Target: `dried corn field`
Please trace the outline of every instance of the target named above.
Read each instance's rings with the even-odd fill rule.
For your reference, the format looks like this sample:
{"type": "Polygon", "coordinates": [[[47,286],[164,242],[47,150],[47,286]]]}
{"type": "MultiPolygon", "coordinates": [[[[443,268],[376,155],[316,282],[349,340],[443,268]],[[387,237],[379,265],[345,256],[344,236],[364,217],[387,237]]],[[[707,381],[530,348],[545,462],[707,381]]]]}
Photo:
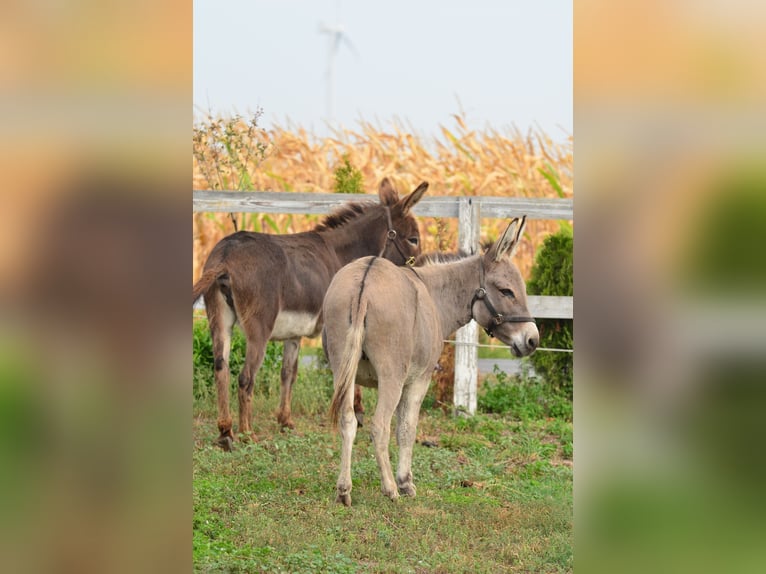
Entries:
{"type": "MultiPolygon", "coordinates": [[[[468,129],[463,118],[457,114],[453,128],[442,127],[440,136],[425,139],[398,125],[384,131],[368,123],[361,124],[357,130],[335,131],[332,137],[319,138],[298,127],[283,128],[266,131],[257,127],[257,114],[248,120],[237,117],[227,119],[211,118],[195,126],[193,141],[193,189],[322,192],[334,192],[335,170],[345,159],[362,173],[366,193],[375,193],[378,184],[385,175],[393,179],[400,194],[409,193],[421,180],[430,182],[429,196],[446,196],[573,197],[573,155],[571,136],[561,144],[538,130],[524,134],[513,130],[503,133],[493,130],[479,132],[468,129]]],[[[193,274],[196,281],[208,254],[217,241],[234,230],[234,223],[228,214],[194,213],[193,218],[193,274]]],[[[283,214],[236,214],[238,228],[274,233],[291,233],[310,229],[320,217],[283,214]]],[[[421,218],[424,250],[455,250],[457,243],[457,220],[421,218]]],[[[529,240],[520,249],[517,260],[523,275],[528,277],[536,249],[548,234],[558,229],[558,221],[529,221],[526,233],[529,240]]],[[[482,222],[482,240],[494,240],[505,222],[485,218],[482,222]]]]}

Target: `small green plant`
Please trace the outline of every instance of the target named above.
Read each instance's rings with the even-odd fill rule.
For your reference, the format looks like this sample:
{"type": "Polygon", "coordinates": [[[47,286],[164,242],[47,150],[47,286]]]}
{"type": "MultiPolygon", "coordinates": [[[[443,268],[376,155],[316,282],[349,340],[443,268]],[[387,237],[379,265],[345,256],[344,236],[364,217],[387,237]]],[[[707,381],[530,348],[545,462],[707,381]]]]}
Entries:
{"type": "Polygon", "coordinates": [[[541,168],[538,168],[538,172],[547,180],[560,198],[564,198],[565,194],[562,188],[559,175],[555,168],[550,164],[552,163],[545,161],[545,169],[541,168]]]}
{"type": "MultiPolygon", "coordinates": [[[[573,233],[570,225],[562,225],[560,231],[547,237],[536,258],[527,287],[530,295],[573,296],[573,233]]],[[[554,391],[563,391],[571,400],[573,383],[573,353],[542,351],[537,351],[530,358],[537,374],[541,375],[554,391]]],[[[573,349],[573,321],[560,319],[541,319],[538,323],[540,334],[540,347],[556,349],[573,349]]]]}
{"type": "Polygon", "coordinates": [[[571,420],[572,416],[572,403],[570,398],[560,390],[554,389],[539,377],[530,375],[529,366],[525,365],[520,376],[511,376],[495,367],[493,374],[484,380],[477,401],[478,408],[481,412],[499,414],[508,414],[520,420],[526,421],[549,417],[571,420]]]}
{"type": "Polygon", "coordinates": [[[348,155],[344,155],[342,159],[343,163],[334,169],[334,173],[335,177],[334,192],[347,194],[352,193],[364,193],[363,184],[363,177],[361,172],[351,164],[348,155]]]}

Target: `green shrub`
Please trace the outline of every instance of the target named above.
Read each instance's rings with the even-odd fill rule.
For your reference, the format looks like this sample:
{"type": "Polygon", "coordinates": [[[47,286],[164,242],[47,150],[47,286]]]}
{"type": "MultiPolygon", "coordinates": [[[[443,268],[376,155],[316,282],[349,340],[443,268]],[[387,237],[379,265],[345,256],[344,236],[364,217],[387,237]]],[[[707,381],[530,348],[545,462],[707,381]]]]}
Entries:
{"type": "MultiPolygon", "coordinates": [[[[547,238],[538,252],[527,287],[529,295],[573,296],[573,235],[571,225],[562,225],[561,230],[547,238]]],[[[538,351],[531,356],[531,361],[537,374],[543,377],[553,390],[564,392],[571,401],[573,382],[573,353],[538,351]]],[[[540,346],[545,348],[566,349],[573,349],[573,320],[542,319],[537,322],[540,333],[540,346]]]]}
{"type": "Polygon", "coordinates": [[[540,389],[538,384],[535,389],[532,385],[524,384],[516,378],[511,378],[495,366],[494,376],[486,379],[482,386],[482,392],[477,399],[478,409],[485,413],[504,414],[509,413],[523,420],[532,420],[541,418],[543,414],[543,408],[538,396],[540,389]]]}
{"type": "Polygon", "coordinates": [[[343,164],[336,167],[334,171],[335,179],[334,189],[335,193],[364,193],[362,173],[350,163],[348,155],[343,155],[343,164]]]}
{"type": "MultiPolygon", "coordinates": [[[[195,320],[193,324],[193,392],[195,398],[206,398],[215,393],[214,372],[214,359],[210,331],[206,320],[195,320]]],[[[257,388],[268,394],[270,378],[279,378],[281,369],[282,348],[279,343],[269,341],[263,363],[256,380],[257,388]]],[[[235,385],[244,364],[246,349],[245,337],[239,329],[235,327],[232,336],[229,364],[232,385],[235,385]]]]}
{"type": "Polygon", "coordinates": [[[494,372],[483,381],[477,401],[478,408],[482,413],[509,414],[523,421],[536,420],[550,417],[571,420],[572,416],[572,401],[563,391],[551,389],[549,385],[539,377],[529,375],[529,369],[523,369],[521,376],[511,376],[495,367],[494,372]]]}

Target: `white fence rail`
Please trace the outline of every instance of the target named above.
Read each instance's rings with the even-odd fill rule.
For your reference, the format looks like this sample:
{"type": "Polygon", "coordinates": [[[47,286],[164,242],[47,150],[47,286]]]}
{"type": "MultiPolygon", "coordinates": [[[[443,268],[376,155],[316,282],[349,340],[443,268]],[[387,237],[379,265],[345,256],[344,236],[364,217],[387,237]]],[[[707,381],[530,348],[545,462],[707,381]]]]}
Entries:
{"type": "MultiPolygon", "coordinates": [[[[475,254],[479,248],[480,218],[500,218],[505,219],[526,214],[528,219],[573,220],[573,200],[566,199],[482,197],[423,197],[412,211],[418,216],[458,218],[458,248],[475,254]]],[[[195,190],[193,194],[193,211],[198,212],[235,212],[314,214],[325,214],[348,201],[366,198],[376,201],[378,195],[348,195],[327,193],[199,191],[195,190]]],[[[455,378],[454,395],[455,406],[473,414],[476,409],[478,334],[476,322],[472,322],[456,332],[455,378]]],[[[573,297],[529,296],[529,311],[535,318],[573,318],[573,297]]]]}
{"type": "MultiPolygon", "coordinates": [[[[378,195],[366,194],[353,195],[326,193],[281,192],[235,192],[227,191],[219,192],[194,190],[193,195],[193,211],[206,212],[235,212],[325,214],[348,201],[362,199],[378,200],[378,195]]],[[[419,202],[412,211],[419,216],[445,217],[458,218],[461,203],[468,202],[472,209],[478,209],[483,218],[507,218],[524,214],[530,219],[573,220],[573,199],[526,198],[425,196],[419,202]]]]}

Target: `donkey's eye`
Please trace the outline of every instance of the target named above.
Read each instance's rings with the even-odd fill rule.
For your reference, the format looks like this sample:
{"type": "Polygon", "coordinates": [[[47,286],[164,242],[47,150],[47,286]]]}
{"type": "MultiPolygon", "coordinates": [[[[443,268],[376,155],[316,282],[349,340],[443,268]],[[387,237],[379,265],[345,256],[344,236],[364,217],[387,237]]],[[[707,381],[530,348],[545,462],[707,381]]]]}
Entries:
{"type": "Polygon", "coordinates": [[[500,292],[503,296],[508,297],[515,298],[515,296],[512,290],[505,288],[507,289],[500,289],[500,292]]]}
{"type": "Polygon", "coordinates": [[[417,246],[419,243],[419,238],[415,236],[408,238],[408,240],[413,246],[417,246]]]}

